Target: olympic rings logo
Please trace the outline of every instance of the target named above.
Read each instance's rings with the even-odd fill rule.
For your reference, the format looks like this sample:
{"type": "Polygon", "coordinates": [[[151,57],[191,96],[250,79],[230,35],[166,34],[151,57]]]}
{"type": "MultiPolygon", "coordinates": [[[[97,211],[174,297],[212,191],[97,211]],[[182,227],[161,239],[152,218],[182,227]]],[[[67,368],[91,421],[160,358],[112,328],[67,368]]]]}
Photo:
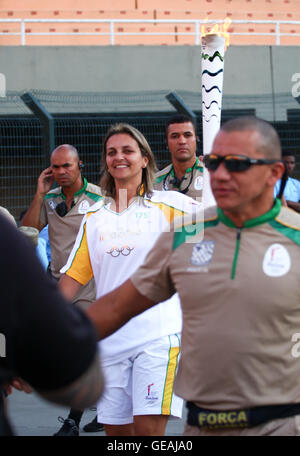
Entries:
{"type": "Polygon", "coordinates": [[[134,250],[135,246],[131,247],[127,245],[125,245],[120,248],[114,246],[109,250],[105,252],[108,254],[109,254],[114,258],[119,256],[120,254],[124,256],[129,256],[132,250],[134,250]]]}

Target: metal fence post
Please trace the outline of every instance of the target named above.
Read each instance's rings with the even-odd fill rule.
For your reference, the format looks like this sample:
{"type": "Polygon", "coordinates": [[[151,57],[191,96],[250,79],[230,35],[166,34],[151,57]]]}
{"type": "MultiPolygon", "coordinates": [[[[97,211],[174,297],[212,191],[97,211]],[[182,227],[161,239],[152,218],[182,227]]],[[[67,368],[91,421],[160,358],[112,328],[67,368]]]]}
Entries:
{"type": "Polygon", "coordinates": [[[166,98],[169,102],[179,113],[184,114],[192,118],[196,125],[197,125],[197,117],[194,112],[190,109],[178,95],[173,91],[166,95],[166,98]]]}
{"type": "Polygon", "coordinates": [[[49,166],[51,154],[55,147],[54,118],[45,108],[34,96],[31,92],[27,92],[20,96],[21,98],[26,105],[39,120],[41,121],[43,133],[42,145],[44,158],[44,164],[45,168],[49,166]]]}

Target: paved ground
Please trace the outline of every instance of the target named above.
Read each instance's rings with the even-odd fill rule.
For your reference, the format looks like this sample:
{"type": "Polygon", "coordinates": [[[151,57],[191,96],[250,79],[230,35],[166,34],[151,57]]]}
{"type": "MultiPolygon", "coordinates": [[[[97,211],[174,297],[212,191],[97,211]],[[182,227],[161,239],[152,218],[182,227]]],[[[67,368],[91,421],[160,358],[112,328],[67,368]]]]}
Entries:
{"type": "MultiPolygon", "coordinates": [[[[14,390],[13,394],[8,398],[8,412],[16,434],[20,436],[51,436],[58,430],[61,425],[57,419],[58,416],[67,417],[68,409],[48,403],[34,393],[28,395],[23,392],[14,390]]],[[[183,420],[169,420],[166,432],[166,436],[178,436],[182,435],[184,424],[184,419],[186,411],[184,406],[183,420]]],[[[105,432],[89,433],[82,431],[82,426],[91,421],[95,415],[95,411],[91,410],[86,410],[82,418],[80,436],[105,436],[105,432]]]]}

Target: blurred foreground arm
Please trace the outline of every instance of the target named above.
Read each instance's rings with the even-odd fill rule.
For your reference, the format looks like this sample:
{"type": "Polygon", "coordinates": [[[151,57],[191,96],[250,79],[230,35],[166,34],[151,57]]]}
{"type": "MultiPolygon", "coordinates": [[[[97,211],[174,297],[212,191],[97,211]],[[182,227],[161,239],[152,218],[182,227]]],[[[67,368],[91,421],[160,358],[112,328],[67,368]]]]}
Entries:
{"type": "Polygon", "coordinates": [[[98,400],[103,391],[103,387],[104,383],[102,375],[100,371],[100,360],[98,354],[96,353],[94,360],[84,374],[70,384],[64,387],[49,391],[44,391],[37,389],[38,393],[47,400],[63,405],[69,406],[76,409],[82,410],[95,404],[98,400]]]}
{"type": "Polygon", "coordinates": [[[2,386],[10,379],[20,377],[46,399],[75,408],[83,409],[92,405],[98,400],[103,388],[103,380],[100,370],[95,328],[85,314],[63,298],[56,285],[45,273],[40,264],[30,243],[16,230],[12,230],[10,223],[0,217],[0,276],[3,290],[0,305],[0,331],[5,341],[6,353],[2,386]]]}
{"type": "MultiPolygon", "coordinates": [[[[104,383],[102,375],[100,371],[100,360],[98,354],[96,354],[94,360],[85,373],[69,385],[56,390],[48,391],[36,390],[43,398],[51,402],[54,402],[61,405],[66,405],[76,409],[83,409],[91,406],[96,403],[103,391],[103,385],[104,383]]],[[[13,388],[28,394],[32,393],[33,390],[30,385],[21,378],[17,377],[12,380],[10,384],[4,385],[4,390],[8,395],[13,393],[13,388]]]]}

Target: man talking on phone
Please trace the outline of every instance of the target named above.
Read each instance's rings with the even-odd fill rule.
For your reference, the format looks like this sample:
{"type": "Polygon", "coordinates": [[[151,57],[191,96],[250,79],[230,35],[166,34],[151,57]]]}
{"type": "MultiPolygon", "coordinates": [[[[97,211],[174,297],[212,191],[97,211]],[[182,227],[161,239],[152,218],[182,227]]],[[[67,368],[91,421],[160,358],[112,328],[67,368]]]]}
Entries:
{"type": "MultiPolygon", "coordinates": [[[[42,171],[38,179],[37,188],[32,203],[21,221],[22,226],[31,226],[40,230],[48,224],[49,238],[51,249],[51,276],[58,281],[61,275],[59,271],[66,263],[76,238],[82,219],[89,207],[102,198],[99,186],[87,182],[81,173],[83,166],[76,148],[68,144],[64,144],[57,147],[51,154],[50,167],[42,171]],[[51,189],[54,182],[58,183],[58,187],[51,189]]],[[[83,411],[71,410],[69,417],[65,420],[62,427],[59,431],[59,435],[79,436],[79,424],[83,411]]],[[[74,298],[73,303],[82,309],[87,308],[95,299],[94,281],[92,279],[74,298]]],[[[94,423],[93,431],[103,430],[103,426],[99,423],[94,423]]]]}

